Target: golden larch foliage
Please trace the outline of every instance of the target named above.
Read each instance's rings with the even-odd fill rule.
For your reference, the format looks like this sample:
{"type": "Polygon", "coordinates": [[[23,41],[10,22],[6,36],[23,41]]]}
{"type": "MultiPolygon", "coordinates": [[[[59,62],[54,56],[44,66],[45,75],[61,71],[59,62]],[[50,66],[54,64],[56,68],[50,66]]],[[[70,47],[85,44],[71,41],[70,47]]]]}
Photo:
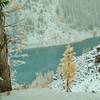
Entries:
{"type": "Polygon", "coordinates": [[[65,87],[67,92],[71,91],[71,86],[73,79],[74,81],[75,73],[75,64],[73,64],[73,47],[68,47],[66,51],[64,52],[63,57],[61,60],[60,65],[59,63],[61,72],[63,75],[63,77],[66,81],[66,86],[65,87]]]}

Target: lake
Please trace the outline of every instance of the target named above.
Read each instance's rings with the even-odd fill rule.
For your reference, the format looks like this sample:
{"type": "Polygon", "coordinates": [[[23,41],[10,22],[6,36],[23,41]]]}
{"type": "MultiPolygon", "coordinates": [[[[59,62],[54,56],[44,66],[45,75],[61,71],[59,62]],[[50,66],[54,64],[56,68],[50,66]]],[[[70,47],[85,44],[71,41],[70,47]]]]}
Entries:
{"type": "MultiPolygon", "coordinates": [[[[30,57],[20,58],[19,59],[26,61],[26,64],[20,65],[16,67],[13,68],[12,66],[11,70],[16,69],[17,73],[16,75],[16,79],[18,83],[31,83],[35,78],[35,73],[38,72],[46,72],[52,70],[56,70],[57,66],[58,66],[59,62],[62,57],[63,52],[64,52],[66,48],[65,46],[67,45],[60,45],[56,46],[45,47],[39,48],[33,48],[25,50],[23,50],[23,53],[27,53],[29,56],[30,57]]],[[[90,38],[83,41],[71,44],[74,48],[75,53],[76,51],[76,56],[77,56],[81,55],[84,49],[89,48],[93,48],[93,47],[98,45],[99,43],[100,45],[100,37],[96,37],[94,38],[90,38]]]]}

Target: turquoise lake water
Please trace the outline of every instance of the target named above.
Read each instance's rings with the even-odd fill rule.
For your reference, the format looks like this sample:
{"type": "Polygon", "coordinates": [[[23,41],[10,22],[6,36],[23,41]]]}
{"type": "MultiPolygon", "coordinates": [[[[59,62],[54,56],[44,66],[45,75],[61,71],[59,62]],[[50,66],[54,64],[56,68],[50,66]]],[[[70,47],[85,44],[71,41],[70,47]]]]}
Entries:
{"type": "MultiPolygon", "coordinates": [[[[23,51],[23,53],[27,53],[29,57],[22,58],[18,58],[23,60],[26,61],[26,64],[21,65],[16,67],[15,68],[17,72],[16,77],[17,82],[20,83],[30,83],[34,80],[35,76],[35,73],[38,72],[46,72],[50,70],[56,70],[57,67],[61,58],[62,58],[62,55],[66,48],[65,46],[67,45],[61,45],[57,46],[48,47],[40,48],[34,48],[28,49],[23,51]]],[[[94,38],[86,39],[86,40],[76,43],[71,44],[74,48],[75,53],[76,51],[76,56],[78,56],[82,54],[83,50],[84,49],[89,48],[93,48],[93,47],[98,45],[99,43],[100,45],[100,37],[96,37],[94,38]]]]}

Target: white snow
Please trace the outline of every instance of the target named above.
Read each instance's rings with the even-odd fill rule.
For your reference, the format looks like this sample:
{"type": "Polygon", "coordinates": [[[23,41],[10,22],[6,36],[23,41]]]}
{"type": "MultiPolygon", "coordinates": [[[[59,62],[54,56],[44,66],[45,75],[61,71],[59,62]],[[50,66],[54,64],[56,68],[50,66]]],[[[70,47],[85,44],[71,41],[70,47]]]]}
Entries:
{"type": "MultiPolygon", "coordinates": [[[[82,25],[84,29],[84,25],[82,24],[86,18],[84,18],[83,17],[83,16],[76,17],[76,12],[80,14],[77,7],[76,6],[77,11],[71,7],[72,6],[66,6],[66,0],[61,0],[63,1],[57,0],[19,0],[21,1],[17,0],[15,1],[11,1],[9,5],[9,8],[12,9],[11,7],[18,3],[19,4],[25,7],[25,9],[23,9],[15,13],[16,14],[11,13],[9,17],[8,15],[6,18],[7,20],[7,24],[12,23],[16,23],[19,25],[17,26],[16,26],[11,29],[12,28],[7,28],[8,31],[7,32],[13,36],[13,32],[15,37],[16,35],[20,36],[18,38],[22,40],[22,43],[18,45],[18,48],[22,46],[23,42],[25,43],[25,48],[32,48],[41,47],[52,46],[56,45],[67,44],[68,42],[72,42],[71,43],[80,41],[94,36],[100,36],[100,29],[97,27],[96,27],[92,30],[86,29],[88,30],[81,30],[77,29],[82,25]],[[67,20],[73,20],[73,22],[65,21],[67,20]],[[70,11],[71,9],[75,10],[76,11],[74,12],[70,11]],[[71,26],[75,25],[76,28],[71,27],[71,26]],[[58,15],[57,13],[57,9],[59,13],[58,15]],[[72,14],[72,15],[69,14],[69,12],[72,14]],[[84,19],[82,19],[80,20],[81,17],[84,19]],[[78,22],[79,20],[79,24],[77,25],[78,22]],[[69,35],[70,33],[70,37],[69,39],[69,35]],[[66,15],[66,16],[64,15],[65,13],[66,15]],[[71,16],[73,15],[74,13],[74,16],[71,16]],[[17,23],[16,21],[17,18],[17,23]],[[65,5],[64,3],[65,1],[65,5]],[[67,8],[68,7],[68,11],[67,8]],[[78,21],[77,20],[78,17],[78,21]],[[69,18],[66,18],[67,17],[69,18]],[[73,17],[75,18],[72,18],[73,17]]],[[[85,26],[89,24],[88,21],[92,22],[94,19],[91,21],[88,20],[92,20],[91,19],[87,19],[86,23],[85,26]]],[[[72,2],[68,1],[67,1],[69,5],[72,2]]],[[[87,13],[84,12],[84,13],[87,17],[87,13]]],[[[82,3],[84,0],[81,2],[81,5],[83,5],[82,3]]],[[[83,8],[79,10],[84,10],[83,8]]],[[[75,4],[77,4],[76,1],[75,4]]],[[[92,14],[93,15],[95,16],[96,15],[92,14]]],[[[91,10],[90,7],[89,9],[91,10]]],[[[79,2],[78,0],[77,2],[79,2]]],[[[82,11],[81,12],[82,14],[82,11]]]]}
{"type": "Polygon", "coordinates": [[[4,92],[4,94],[0,94],[1,96],[0,95],[0,100],[99,100],[100,96],[100,93],[71,93],[61,92],[57,92],[53,90],[47,89],[28,89],[26,90],[16,90],[11,92],[9,96],[6,96],[4,92]]]}
{"type": "MultiPolygon", "coordinates": [[[[100,83],[99,85],[100,81],[100,72],[98,70],[100,67],[100,63],[96,64],[95,61],[95,56],[97,55],[96,46],[94,49],[88,52],[81,55],[82,56],[74,57],[73,62],[75,63],[76,67],[76,74],[74,82],[73,80],[72,89],[71,87],[72,92],[94,92],[92,91],[98,92],[96,91],[100,92],[100,83]]],[[[63,85],[64,87],[64,82],[62,78],[58,75],[58,77],[56,74],[56,80],[55,77],[52,83],[50,83],[50,87],[55,90],[57,89],[57,91],[59,87],[60,90],[58,91],[62,91],[64,90],[63,85]]],[[[100,48],[100,45],[98,45],[99,46],[100,48]]]]}

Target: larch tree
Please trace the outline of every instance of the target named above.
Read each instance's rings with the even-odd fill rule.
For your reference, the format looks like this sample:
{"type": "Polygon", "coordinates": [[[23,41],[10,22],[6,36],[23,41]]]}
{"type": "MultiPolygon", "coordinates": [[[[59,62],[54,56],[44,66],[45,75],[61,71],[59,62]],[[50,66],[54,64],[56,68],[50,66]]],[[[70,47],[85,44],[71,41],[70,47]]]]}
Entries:
{"type": "Polygon", "coordinates": [[[5,29],[5,15],[3,11],[3,8],[10,2],[7,0],[0,0],[0,76],[2,79],[0,82],[0,92],[11,91],[12,89],[11,85],[10,70],[8,63],[8,52],[7,39],[7,35],[5,29]]]}
{"type": "Polygon", "coordinates": [[[66,51],[65,51],[63,56],[64,56],[61,60],[60,65],[59,63],[60,67],[60,70],[62,74],[65,81],[66,81],[66,85],[65,88],[67,92],[71,92],[71,87],[73,79],[74,81],[75,73],[75,65],[73,63],[73,48],[72,47],[68,47],[66,51]]]}

